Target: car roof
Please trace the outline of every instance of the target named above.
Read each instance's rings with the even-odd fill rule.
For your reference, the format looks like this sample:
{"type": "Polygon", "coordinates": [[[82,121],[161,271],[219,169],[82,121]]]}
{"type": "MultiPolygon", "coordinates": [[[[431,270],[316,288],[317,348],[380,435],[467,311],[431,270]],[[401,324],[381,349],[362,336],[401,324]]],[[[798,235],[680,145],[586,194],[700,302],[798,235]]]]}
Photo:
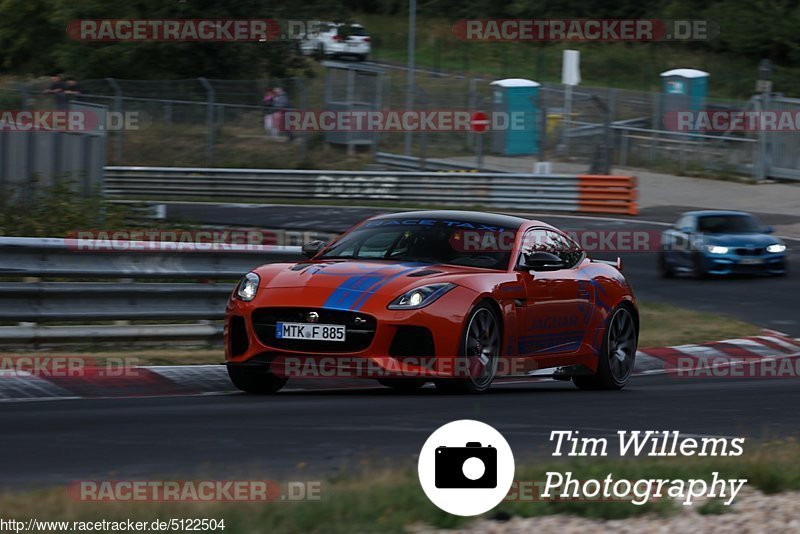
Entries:
{"type": "Polygon", "coordinates": [[[686,216],[688,215],[697,217],[712,216],[723,216],[727,215],[736,216],[740,216],[744,215],[748,216],[752,216],[750,212],[731,210],[697,210],[683,213],[682,216],[686,216]]]}
{"type": "Polygon", "coordinates": [[[534,223],[537,225],[549,227],[551,225],[511,215],[475,211],[459,210],[420,210],[418,211],[412,211],[382,214],[371,218],[371,220],[404,218],[409,217],[435,219],[452,219],[468,221],[486,225],[498,226],[508,228],[517,228],[527,224],[534,223]]]}

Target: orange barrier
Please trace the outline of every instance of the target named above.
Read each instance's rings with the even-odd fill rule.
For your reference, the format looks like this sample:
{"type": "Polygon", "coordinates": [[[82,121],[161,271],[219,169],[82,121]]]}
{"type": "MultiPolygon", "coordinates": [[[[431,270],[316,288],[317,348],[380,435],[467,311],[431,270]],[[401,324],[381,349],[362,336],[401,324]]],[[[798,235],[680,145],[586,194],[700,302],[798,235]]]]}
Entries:
{"type": "Polygon", "coordinates": [[[637,200],[638,196],[636,176],[578,175],[578,211],[582,212],[607,213],[634,215],[638,214],[637,200]]]}

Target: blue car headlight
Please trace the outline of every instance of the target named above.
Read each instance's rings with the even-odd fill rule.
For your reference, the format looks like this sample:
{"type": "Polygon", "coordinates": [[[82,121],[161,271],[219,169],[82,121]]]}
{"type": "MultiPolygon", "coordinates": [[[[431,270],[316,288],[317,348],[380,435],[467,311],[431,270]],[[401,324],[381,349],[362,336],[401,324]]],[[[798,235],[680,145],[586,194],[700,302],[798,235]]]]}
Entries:
{"type": "Polygon", "coordinates": [[[786,245],[781,243],[775,243],[777,244],[773,244],[766,247],[767,252],[772,253],[782,253],[786,251],[786,245]]]}
{"type": "Polygon", "coordinates": [[[255,298],[260,280],[259,276],[253,272],[251,272],[244,276],[237,287],[235,295],[239,299],[247,302],[251,301],[255,298]]]}
{"type": "Polygon", "coordinates": [[[410,290],[396,298],[388,305],[388,309],[398,309],[405,310],[422,308],[432,303],[444,294],[457,286],[452,283],[439,283],[424,286],[410,290]]]}
{"type": "Polygon", "coordinates": [[[728,247],[716,245],[708,245],[705,247],[708,252],[712,254],[725,254],[729,251],[728,247]]]}

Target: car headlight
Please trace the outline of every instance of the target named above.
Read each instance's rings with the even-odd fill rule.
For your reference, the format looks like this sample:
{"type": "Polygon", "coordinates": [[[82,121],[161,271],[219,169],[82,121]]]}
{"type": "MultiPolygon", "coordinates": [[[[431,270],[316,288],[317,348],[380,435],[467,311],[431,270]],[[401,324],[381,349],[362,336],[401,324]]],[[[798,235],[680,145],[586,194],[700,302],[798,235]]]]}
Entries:
{"type": "Polygon", "coordinates": [[[437,284],[432,284],[413,289],[394,299],[388,306],[389,309],[416,309],[424,307],[432,303],[445,293],[455,287],[455,284],[449,283],[439,283],[437,284]]]}
{"type": "Polygon", "coordinates": [[[715,245],[708,245],[707,244],[706,249],[709,253],[716,254],[724,254],[728,253],[728,247],[715,245]]]}
{"type": "Polygon", "coordinates": [[[772,253],[781,253],[786,251],[786,245],[781,243],[775,243],[777,244],[773,244],[766,247],[767,252],[772,253]]]}
{"type": "Polygon", "coordinates": [[[253,272],[250,272],[242,278],[236,290],[236,296],[241,300],[250,302],[255,298],[260,280],[259,276],[253,272]]]}

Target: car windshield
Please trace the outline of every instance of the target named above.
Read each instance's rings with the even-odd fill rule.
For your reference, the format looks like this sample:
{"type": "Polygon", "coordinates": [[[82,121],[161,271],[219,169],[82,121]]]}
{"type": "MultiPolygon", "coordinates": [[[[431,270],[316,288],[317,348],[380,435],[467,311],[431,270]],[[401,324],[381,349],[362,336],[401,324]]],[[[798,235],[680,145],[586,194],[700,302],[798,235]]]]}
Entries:
{"type": "Polygon", "coordinates": [[[716,234],[735,233],[760,233],[762,230],[760,225],[754,217],[747,215],[715,215],[711,216],[704,216],[698,219],[698,231],[704,233],[716,234]]]}
{"type": "Polygon", "coordinates": [[[348,233],[332,245],[319,259],[359,259],[437,263],[502,270],[507,270],[516,231],[477,224],[449,221],[416,221],[390,220],[376,220],[348,233]]]}

